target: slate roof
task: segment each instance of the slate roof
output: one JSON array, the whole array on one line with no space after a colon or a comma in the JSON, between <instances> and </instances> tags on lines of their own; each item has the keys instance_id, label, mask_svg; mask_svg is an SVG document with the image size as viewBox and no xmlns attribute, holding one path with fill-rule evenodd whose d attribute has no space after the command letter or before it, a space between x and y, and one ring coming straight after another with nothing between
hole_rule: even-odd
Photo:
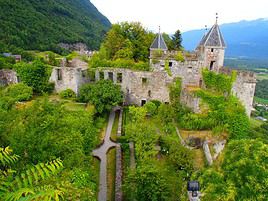
<instances>
[{"instance_id":1,"label":"slate roof","mask_svg":"<svg viewBox=\"0 0 268 201\"><path fill-rule=\"evenodd\" d=\"M157 49L168 50L167 46L163 38L162 34L159 33L153 42L150 48L151 49Z\"/></svg>"},{"instance_id":2,"label":"slate roof","mask_svg":"<svg viewBox=\"0 0 268 201\"><path fill-rule=\"evenodd\" d=\"M217 47L221 47L225 48L226 46L226 45L221 32L217 23L213 25L213 26L210 30L202 39L199 45L200 46L204 46Z\"/></svg>"}]
</instances>

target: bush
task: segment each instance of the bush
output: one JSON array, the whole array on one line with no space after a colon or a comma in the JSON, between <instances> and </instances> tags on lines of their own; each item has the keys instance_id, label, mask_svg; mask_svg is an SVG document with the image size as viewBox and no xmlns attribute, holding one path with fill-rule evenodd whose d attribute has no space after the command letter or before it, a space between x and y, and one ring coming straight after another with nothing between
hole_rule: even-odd
<instances>
[{"instance_id":1,"label":"bush","mask_svg":"<svg viewBox=\"0 0 268 201\"><path fill-rule=\"evenodd\" d=\"M155 115L157 112L157 107L153 102L149 102L147 103L142 107L145 107L148 113L148 114L153 115Z\"/></svg>"},{"instance_id":2,"label":"bush","mask_svg":"<svg viewBox=\"0 0 268 201\"><path fill-rule=\"evenodd\" d=\"M16 100L17 101L26 101L31 99L33 94L33 92L32 88L23 83L19 83L17 84L11 85L7 87L4 91L4 93L5 95L10 97Z\"/></svg>"},{"instance_id":3,"label":"bush","mask_svg":"<svg viewBox=\"0 0 268 201\"><path fill-rule=\"evenodd\" d=\"M93 104L95 107L98 113L102 113L111 110L113 106L115 106L123 102L123 96L120 87L112 82L111 80L101 80L94 84L86 84L81 87L79 93L79 101Z\"/></svg>"},{"instance_id":4,"label":"bush","mask_svg":"<svg viewBox=\"0 0 268 201\"><path fill-rule=\"evenodd\" d=\"M64 91L60 92L60 94L59 94L61 98L67 99L71 99L76 98L76 96L75 92L71 89L65 89L67 90L62 90Z\"/></svg>"},{"instance_id":5,"label":"bush","mask_svg":"<svg viewBox=\"0 0 268 201\"><path fill-rule=\"evenodd\" d=\"M24 63L22 62L15 65L15 69L23 83L27 84L28 86L32 87L33 91L36 93L50 92L52 88L52 84L49 83L49 78L51 73L51 69L44 62L40 60L36 60L31 63Z\"/></svg>"},{"instance_id":6,"label":"bush","mask_svg":"<svg viewBox=\"0 0 268 201\"><path fill-rule=\"evenodd\" d=\"M15 99L7 96L1 96L0 94L0 108L4 110L10 110L15 103L16 101Z\"/></svg>"}]
</instances>

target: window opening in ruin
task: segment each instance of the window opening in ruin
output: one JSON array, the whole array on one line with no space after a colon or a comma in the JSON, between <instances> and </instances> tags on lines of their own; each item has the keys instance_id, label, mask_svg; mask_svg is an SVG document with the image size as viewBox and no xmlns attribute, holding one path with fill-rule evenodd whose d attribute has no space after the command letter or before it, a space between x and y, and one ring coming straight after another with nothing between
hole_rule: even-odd
<instances>
[{"instance_id":1,"label":"window opening in ruin","mask_svg":"<svg viewBox=\"0 0 268 201\"><path fill-rule=\"evenodd\" d=\"M146 84L147 82L147 78L142 78L142 84Z\"/></svg>"},{"instance_id":2,"label":"window opening in ruin","mask_svg":"<svg viewBox=\"0 0 268 201\"><path fill-rule=\"evenodd\" d=\"M108 79L112 81L113 81L113 72L108 72Z\"/></svg>"},{"instance_id":3,"label":"window opening in ruin","mask_svg":"<svg viewBox=\"0 0 268 201\"><path fill-rule=\"evenodd\" d=\"M174 62L169 62L169 67L172 67L173 63Z\"/></svg>"},{"instance_id":4,"label":"window opening in ruin","mask_svg":"<svg viewBox=\"0 0 268 201\"><path fill-rule=\"evenodd\" d=\"M99 78L100 80L104 79L104 72L99 72Z\"/></svg>"},{"instance_id":5,"label":"window opening in ruin","mask_svg":"<svg viewBox=\"0 0 268 201\"><path fill-rule=\"evenodd\" d=\"M163 102L167 105L170 103L168 102Z\"/></svg>"},{"instance_id":6,"label":"window opening in ruin","mask_svg":"<svg viewBox=\"0 0 268 201\"><path fill-rule=\"evenodd\" d=\"M210 64L210 70L213 70L215 61L211 61Z\"/></svg>"},{"instance_id":7,"label":"window opening in ruin","mask_svg":"<svg viewBox=\"0 0 268 201\"><path fill-rule=\"evenodd\" d=\"M142 100L141 101L141 106L145 105L146 104L146 100L144 99Z\"/></svg>"},{"instance_id":8,"label":"window opening in ruin","mask_svg":"<svg viewBox=\"0 0 268 201\"><path fill-rule=\"evenodd\" d=\"M214 52L214 48L211 48L211 52Z\"/></svg>"},{"instance_id":9,"label":"window opening in ruin","mask_svg":"<svg viewBox=\"0 0 268 201\"><path fill-rule=\"evenodd\" d=\"M122 73L118 73L117 76L117 81L118 83L122 83Z\"/></svg>"},{"instance_id":10,"label":"window opening in ruin","mask_svg":"<svg viewBox=\"0 0 268 201\"><path fill-rule=\"evenodd\" d=\"M61 69L57 69L57 80L62 80L62 74Z\"/></svg>"},{"instance_id":11,"label":"window opening in ruin","mask_svg":"<svg viewBox=\"0 0 268 201\"><path fill-rule=\"evenodd\" d=\"M19 76L17 76L17 81L18 83L22 81L21 80Z\"/></svg>"},{"instance_id":12,"label":"window opening in ruin","mask_svg":"<svg viewBox=\"0 0 268 201\"><path fill-rule=\"evenodd\" d=\"M95 76L97 75L95 75L96 73L94 70L90 70L87 72L89 77L90 81L94 82L96 78Z\"/></svg>"},{"instance_id":13,"label":"window opening in ruin","mask_svg":"<svg viewBox=\"0 0 268 201\"><path fill-rule=\"evenodd\" d=\"M199 81L199 87L202 87L203 82L201 78Z\"/></svg>"},{"instance_id":14,"label":"window opening in ruin","mask_svg":"<svg viewBox=\"0 0 268 201\"><path fill-rule=\"evenodd\" d=\"M87 75L87 70L83 70L85 71L82 71L82 76L84 79Z\"/></svg>"},{"instance_id":15,"label":"window opening in ruin","mask_svg":"<svg viewBox=\"0 0 268 201\"><path fill-rule=\"evenodd\" d=\"M189 66L188 69L192 69L194 67Z\"/></svg>"},{"instance_id":16,"label":"window opening in ruin","mask_svg":"<svg viewBox=\"0 0 268 201\"><path fill-rule=\"evenodd\" d=\"M148 96L151 97L151 90L148 91Z\"/></svg>"}]
</instances>

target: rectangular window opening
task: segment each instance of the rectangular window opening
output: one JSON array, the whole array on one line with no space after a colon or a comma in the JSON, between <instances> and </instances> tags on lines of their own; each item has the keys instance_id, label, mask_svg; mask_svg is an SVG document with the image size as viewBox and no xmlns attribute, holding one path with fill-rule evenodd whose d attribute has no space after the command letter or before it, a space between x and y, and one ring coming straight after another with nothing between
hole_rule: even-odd
<instances>
[{"instance_id":1,"label":"rectangular window opening","mask_svg":"<svg viewBox=\"0 0 268 201\"><path fill-rule=\"evenodd\" d=\"M117 81L118 83L122 83L122 73L118 73L117 76Z\"/></svg>"},{"instance_id":2,"label":"rectangular window opening","mask_svg":"<svg viewBox=\"0 0 268 201\"><path fill-rule=\"evenodd\" d=\"M146 84L147 82L147 78L142 78L142 84Z\"/></svg>"},{"instance_id":3,"label":"rectangular window opening","mask_svg":"<svg viewBox=\"0 0 268 201\"><path fill-rule=\"evenodd\" d=\"M113 81L113 72L108 72L108 79L112 81Z\"/></svg>"},{"instance_id":4,"label":"rectangular window opening","mask_svg":"<svg viewBox=\"0 0 268 201\"><path fill-rule=\"evenodd\" d=\"M62 74L61 69L57 69L57 80L62 80Z\"/></svg>"},{"instance_id":5,"label":"rectangular window opening","mask_svg":"<svg viewBox=\"0 0 268 201\"><path fill-rule=\"evenodd\" d=\"M99 72L99 79L102 80L104 79L104 72Z\"/></svg>"},{"instance_id":6,"label":"rectangular window opening","mask_svg":"<svg viewBox=\"0 0 268 201\"><path fill-rule=\"evenodd\" d=\"M215 61L211 61L210 64L210 70L213 70Z\"/></svg>"}]
</instances>

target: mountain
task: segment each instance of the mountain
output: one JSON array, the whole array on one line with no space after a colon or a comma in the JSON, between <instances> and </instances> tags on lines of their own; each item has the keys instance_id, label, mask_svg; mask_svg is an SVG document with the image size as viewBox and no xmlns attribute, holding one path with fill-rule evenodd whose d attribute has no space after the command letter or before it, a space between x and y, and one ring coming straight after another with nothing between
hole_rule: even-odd
<instances>
[{"instance_id":1,"label":"mountain","mask_svg":"<svg viewBox=\"0 0 268 201\"><path fill-rule=\"evenodd\" d=\"M59 50L58 43L67 43L71 44L80 42L86 44L91 49L97 49L99 46L105 34L111 25L110 21L98 11L94 5L88 0L8 0L0 0L0 47L10 49L18 47L28 50Z\"/></svg>"},{"instance_id":2,"label":"mountain","mask_svg":"<svg viewBox=\"0 0 268 201\"><path fill-rule=\"evenodd\" d=\"M250 59L254 58L255 59L268 59L268 19L261 18L256 20L250 21L246 21L244 20L239 22L224 24L220 26L221 31L227 45L226 54L227 57L236 57ZM189 50L193 50L197 46L205 32L205 30L195 30L186 32L182 33L183 41L183 46Z\"/></svg>"}]
</instances>

